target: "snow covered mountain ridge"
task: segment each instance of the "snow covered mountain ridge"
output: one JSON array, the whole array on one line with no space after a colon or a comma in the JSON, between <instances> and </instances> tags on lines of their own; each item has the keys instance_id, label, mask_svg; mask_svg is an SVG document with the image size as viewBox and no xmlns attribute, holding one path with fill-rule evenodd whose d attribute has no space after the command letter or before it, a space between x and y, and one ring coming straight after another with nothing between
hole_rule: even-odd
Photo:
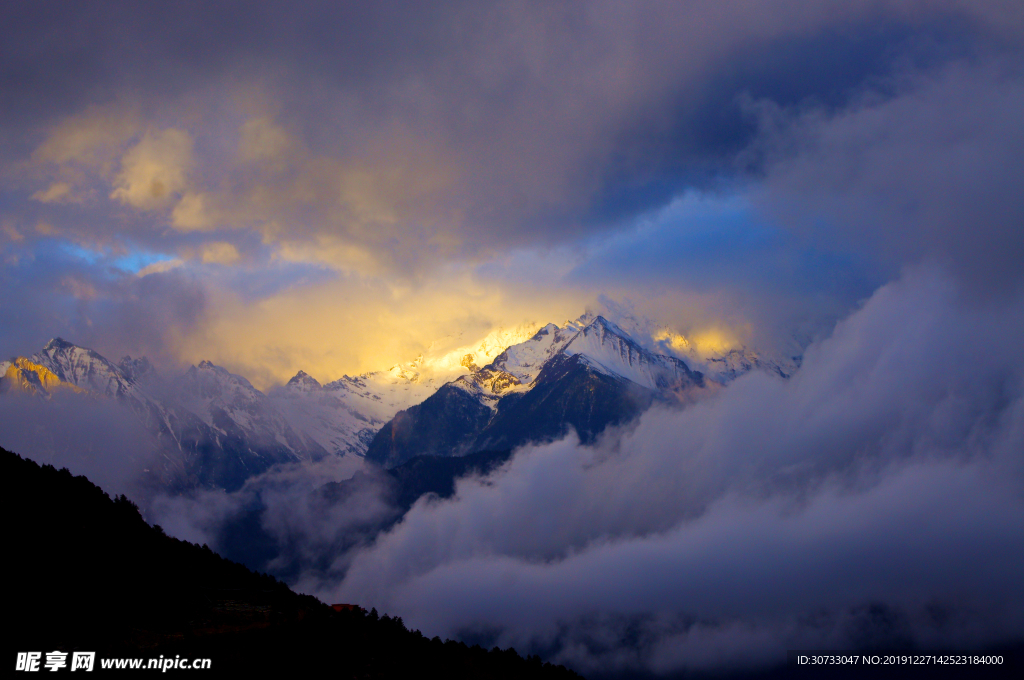
<instances>
[{"instance_id":1,"label":"snow covered mountain ridge","mask_svg":"<svg viewBox=\"0 0 1024 680\"><path fill-rule=\"evenodd\" d=\"M506 349L489 364L447 384L417 406L401 411L373 437L365 457L388 468L399 465L417 456L459 456L478 451L512 449L523 444L554 439L573 429L584 443L594 440L606 427L631 421L656 401L680 401L686 393L705 387L704 377L680 359L645 349L614 323L601 316L586 315L561 327L551 324L540 329L528 340Z\"/></svg>"},{"instance_id":2,"label":"snow covered mountain ridge","mask_svg":"<svg viewBox=\"0 0 1024 680\"><path fill-rule=\"evenodd\" d=\"M464 343L461 336L445 337L416 359L381 370L322 383L301 370L285 384L261 393L245 378L205 360L174 377L161 376L146 358L125 357L115 364L94 351L55 337L32 357L0 362L0 392L14 389L45 397L64 391L109 398L127 407L155 435L163 451L168 475L192 480L185 485L237 486L248 477L278 462L314 460L330 455L364 455L380 430L400 413L423 404L443 389L465 393L484 420L493 418L500 400L510 395L524 395L555 375L568 375L569 367L653 394L689 389L706 379L723 384L749 370L764 370L787 378L797 366L764 359L743 347L713 353L648 321L624 314L615 320L590 312L560 325L523 324L514 328L494 330L476 342Z\"/></svg>"},{"instance_id":3,"label":"snow covered mountain ridge","mask_svg":"<svg viewBox=\"0 0 1024 680\"><path fill-rule=\"evenodd\" d=\"M543 327L527 341L510 347L496 357L493 362L469 375L453 382L464 389L496 396L512 393L524 393L533 388L545 367L557 357L575 358L595 371L654 391L684 388L702 381L694 376L701 374L690 367L688 363L674 356L656 353L641 346L622 328L600 315L587 314L560 327L552 324ZM493 400L485 396L484 401L493 404Z\"/></svg>"},{"instance_id":4,"label":"snow covered mountain ridge","mask_svg":"<svg viewBox=\"0 0 1024 680\"><path fill-rule=\"evenodd\" d=\"M529 339L507 348L490 363L444 385L422 402L399 412L373 436L365 457L385 467L397 466L417 456L460 456L475 452L509 450L525 444L554 440L573 430L583 444L593 442L606 428L633 420L655 403L683 405L701 397L709 383L725 384L745 371L760 369L785 378L789 374L742 348L729 348L723 354L706 352L685 358L662 350L664 345L635 318L627 318L632 334L605 316L588 313L559 327L553 323L541 328ZM707 375L695 366L712 368Z\"/></svg>"},{"instance_id":5,"label":"snow covered mountain ridge","mask_svg":"<svg viewBox=\"0 0 1024 680\"><path fill-rule=\"evenodd\" d=\"M96 399L107 399L125 410L125 417L136 417L152 434L162 460L160 473L162 485L182 489L198 486L238 487L249 477L279 462L314 460L329 454L316 441L297 432L266 397L243 378L205 361L170 380L158 375L148 360L124 357L117 365L96 352L55 337L31 358L16 358L7 364L0 382L0 392L14 389L47 399L60 392L70 392Z\"/></svg>"}]
</instances>

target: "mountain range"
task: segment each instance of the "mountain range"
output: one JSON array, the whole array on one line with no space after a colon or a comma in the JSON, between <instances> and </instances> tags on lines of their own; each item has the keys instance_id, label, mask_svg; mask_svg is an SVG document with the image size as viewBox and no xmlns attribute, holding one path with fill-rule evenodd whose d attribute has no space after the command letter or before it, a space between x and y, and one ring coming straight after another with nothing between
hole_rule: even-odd
<instances>
[{"instance_id":1,"label":"mountain range","mask_svg":"<svg viewBox=\"0 0 1024 680\"><path fill-rule=\"evenodd\" d=\"M47 398L74 392L79 397L111 400L139 420L154 437L160 456L160 484L173 490L202 486L237 489L245 480L277 463L321 458L328 453L312 439L296 431L260 390L256 390L247 380L205 361L172 380L163 379L145 358L136 359L126 356L116 365L98 353L57 338L49 341L39 353L0 364L0 391L16 390Z\"/></svg>"},{"instance_id":2,"label":"mountain range","mask_svg":"<svg viewBox=\"0 0 1024 680\"><path fill-rule=\"evenodd\" d=\"M631 317L621 325L602 316L589 313L561 325L527 326L493 332L478 343L354 377L348 376L323 384L301 370L285 384L263 393L243 377L205 360L174 377L162 376L147 359L127 356L115 364L96 352L56 337L34 355L0 362L0 392L22 392L46 399L64 395L112 400L132 414L152 433L160 455L159 484L166 489L212 488L237 489L249 478L279 463L317 461L329 456L365 456L365 460L390 468L420 456L462 456L476 451L512 449L528 442L556 439L572 429L584 444L592 442L606 427L628 422L654 403L680 403L697 397L708 385L727 382L746 371L760 369L786 377L796 364L765 360L747 349L735 349L704 358L673 356Z\"/></svg>"}]
</instances>

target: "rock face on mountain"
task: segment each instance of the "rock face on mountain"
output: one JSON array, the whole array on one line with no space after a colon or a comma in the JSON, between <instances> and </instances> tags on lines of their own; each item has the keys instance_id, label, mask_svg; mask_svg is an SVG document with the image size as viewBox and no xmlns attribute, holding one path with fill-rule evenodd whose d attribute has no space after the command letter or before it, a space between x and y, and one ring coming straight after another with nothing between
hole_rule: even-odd
<instances>
[{"instance_id":1,"label":"rock face on mountain","mask_svg":"<svg viewBox=\"0 0 1024 680\"><path fill-rule=\"evenodd\" d=\"M621 424L631 420L649 407L653 401L661 396L658 392L616 375L603 372L584 356L559 354L547 362L535 381L532 389L524 394L510 394L499 402L494 416L475 438L472 450L513 448L530 442L552 440L564 435L570 428L577 433L583 443L590 443L608 426ZM695 374L693 385L699 384L699 374Z\"/></svg>"},{"instance_id":2,"label":"rock face on mountain","mask_svg":"<svg viewBox=\"0 0 1024 680\"><path fill-rule=\"evenodd\" d=\"M400 412L377 433L371 442L367 454L367 459L391 468L416 456L461 455L469 452L476 435L486 427L492 416L492 410L475 395L450 383L445 385L423 402Z\"/></svg>"},{"instance_id":3,"label":"rock face on mountain","mask_svg":"<svg viewBox=\"0 0 1024 680\"><path fill-rule=\"evenodd\" d=\"M600 316L558 326L551 324L539 330L530 340L506 349L490 364L447 385L419 405L399 412L373 439L365 457L388 468L399 465L416 456L459 456L475 451L510 448L530 442L553 440L573 429L584 443L591 442L607 427L630 421L658 399L669 400L681 393L704 385L704 377L681 360L644 349L619 327Z\"/></svg>"}]
</instances>

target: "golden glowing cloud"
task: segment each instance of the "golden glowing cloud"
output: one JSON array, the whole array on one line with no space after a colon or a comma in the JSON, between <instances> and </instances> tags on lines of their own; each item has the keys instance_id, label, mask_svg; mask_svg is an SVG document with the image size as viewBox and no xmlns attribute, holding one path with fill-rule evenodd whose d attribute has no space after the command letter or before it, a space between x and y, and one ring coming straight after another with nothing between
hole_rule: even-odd
<instances>
[{"instance_id":1,"label":"golden glowing cloud","mask_svg":"<svg viewBox=\"0 0 1024 680\"><path fill-rule=\"evenodd\" d=\"M378 257L371 249L357 244L348 239L328 234L322 234L308 240L291 240L285 239L278 242L277 257L285 261L319 263L343 270L357 272L367 275L379 274L382 270L382 265Z\"/></svg>"},{"instance_id":2,"label":"golden glowing cloud","mask_svg":"<svg viewBox=\"0 0 1024 680\"><path fill-rule=\"evenodd\" d=\"M691 335L691 341L694 348L700 353L705 355L714 354L721 354L737 347L739 344L735 337L730 331L720 328L707 328L699 331Z\"/></svg>"},{"instance_id":3,"label":"golden glowing cloud","mask_svg":"<svg viewBox=\"0 0 1024 680\"><path fill-rule=\"evenodd\" d=\"M200 250L199 257L204 264L232 264L236 262L240 259L240 254L236 246L227 242L212 242L204 245Z\"/></svg>"},{"instance_id":4,"label":"golden glowing cloud","mask_svg":"<svg viewBox=\"0 0 1024 680\"><path fill-rule=\"evenodd\" d=\"M149 210L166 206L176 199L177 195L186 188L187 173L192 164L193 141L186 131L171 128L165 130L147 132L139 142L128 150L121 159L121 168L115 180L111 198L140 209Z\"/></svg>"},{"instance_id":5,"label":"golden glowing cloud","mask_svg":"<svg viewBox=\"0 0 1024 680\"><path fill-rule=\"evenodd\" d=\"M196 231L208 229L215 226L216 220L210 208L208 197L204 194L192 192L186 192L172 210L171 222L174 227L181 231Z\"/></svg>"},{"instance_id":6,"label":"golden glowing cloud","mask_svg":"<svg viewBox=\"0 0 1024 680\"><path fill-rule=\"evenodd\" d=\"M735 332L721 327L711 327L696 330L687 335L680 334L665 328L654 335L654 340L666 343L672 350L682 355L692 355L700 357L704 357L723 354L742 345Z\"/></svg>"},{"instance_id":7,"label":"golden glowing cloud","mask_svg":"<svg viewBox=\"0 0 1024 680\"><path fill-rule=\"evenodd\" d=\"M487 238L468 232L463 210L450 194L467 182L462 160L439 140L391 119L362 120L359 129L337 144L313 146L251 102L244 103L244 121L217 119L217 112L163 112L163 122L107 107L90 109L58 124L33 154L33 163L49 177L32 196L42 203L78 201L105 193L113 201L144 212L167 211L163 217L179 233L240 229L256 231L265 243L277 246L283 259L315 263L368 275L438 266L453 257L472 256ZM223 139L205 132L216 128L230 134L232 124L238 137L234 153L224 153Z\"/></svg>"},{"instance_id":8,"label":"golden glowing cloud","mask_svg":"<svg viewBox=\"0 0 1024 680\"><path fill-rule=\"evenodd\" d=\"M136 135L140 128L140 118L132 111L117 107L90 107L78 115L70 116L52 129L44 142L33 152L32 159L36 164L51 164L63 169L75 165L103 171L115 160L118 152L126 142Z\"/></svg>"},{"instance_id":9,"label":"golden glowing cloud","mask_svg":"<svg viewBox=\"0 0 1024 680\"><path fill-rule=\"evenodd\" d=\"M692 345L688 339L682 335L666 329L663 329L654 335L654 340L668 344L671 349L681 354L686 354L691 350Z\"/></svg>"},{"instance_id":10,"label":"golden glowing cloud","mask_svg":"<svg viewBox=\"0 0 1024 680\"><path fill-rule=\"evenodd\" d=\"M586 301L570 292L523 289L478 282L468 273L457 273L417 285L395 286L377 278L354 275L315 285L291 288L255 303L215 290L207 301L212 312L204 325L190 334L179 349L181 359L192 364L206 358L244 375L260 388L284 382L301 368L323 382L374 370L384 370L422 355L430 359L423 367L440 372L450 369L468 352L480 361L496 353L494 346L528 333L536 325L577 316Z\"/></svg>"}]
</instances>

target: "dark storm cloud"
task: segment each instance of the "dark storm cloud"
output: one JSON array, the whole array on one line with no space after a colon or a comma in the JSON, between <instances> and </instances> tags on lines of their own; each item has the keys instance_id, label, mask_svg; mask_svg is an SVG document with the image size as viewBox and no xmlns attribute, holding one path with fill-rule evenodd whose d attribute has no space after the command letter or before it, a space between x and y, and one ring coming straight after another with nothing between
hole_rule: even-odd
<instances>
[{"instance_id":1,"label":"dark storm cloud","mask_svg":"<svg viewBox=\"0 0 1024 680\"><path fill-rule=\"evenodd\" d=\"M770 663L786 648L904 643L927 646L989 644L1024 634L1024 593L1018 576L1024 553L1019 527L1024 516L1024 380L1018 360L1024 305L1019 298L979 308L966 305L951 278L929 271L918 271L879 290L863 308L838 325L832 336L808 349L802 369L788 382L754 373L683 411L650 411L634 429L613 434L593 448L578 447L573 439L521 451L505 469L485 482L465 481L452 502L417 504L398 526L357 557L340 588L312 580L302 585L328 596L396 612L428 634L486 635L502 644L557 650L556 657L587 670L642 667L657 671Z\"/></svg>"},{"instance_id":2,"label":"dark storm cloud","mask_svg":"<svg viewBox=\"0 0 1024 680\"><path fill-rule=\"evenodd\" d=\"M213 4L188 0L171 5L144 6L131 2L105 2L78 4L55 2L21 3L8 8L3 29L2 77L6 96L2 110L6 122L26 123L33 115L55 116L122 96L173 97L229 77L259 75L276 66L287 71L299 65L304 73L314 69L342 81L370 84L382 75L428 52L423 41L436 41L438 18L420 10L416 5L375 3L360 6L308 1L300 6L270 2L222 2Z\"/></svg>"},{"instance_id":3,"label":"dark storm cloud","mask_svg":"<svg viewBox=\"0 0 1024 680\"><path fill-rule=\"evenodd\" d=\"M764 137L779 156L770 161L764 185L754 192L763 210L780 224L794 228L817 243L868 254L893 268L923 258L936 258L948 265L973 286L990 292L1020 286L1024 271L1024 159L1024 84L1020 61L980 67L955 66L928 77L914 77L901 95L884 101L868 100L833 115L814 110L788 120L782 115L782 130ZM768 121L779 113L767 113Z\"/></svg>"},{"instance_id":4,"label":"dark storm cloud","mask_svg":"<svg viewBox=\"0 0 1024 680\"><path fill-rule=\"evenodd\" d=\"M169 221L188 228L260 226L272 241L336 236L386 262L428 264L447 257L483 255L512 246L571 240L667 201L682 189L732 171L731 158L756 134L756 121L743 113L744 96L788 106L810 99L840 109L865 87L902 69L927 69L959 56L1007 49L999 25L1015 19L1011 3L833 3L793 0L739 6L708 2L637 5L516 3L374 4L189 3L150 7L132 3L26 4L4 26L5 129L10 144L39 144L41 132L93 105L128 107L152 127L128 134L131 140L171 129L195 148L194 166L185 153L181 211ZM270 175L238 170L225 159L247 117L275 125L260 140L284 130L295 144L273 147L281 164Z\"/></svg>"}]
</instances>

